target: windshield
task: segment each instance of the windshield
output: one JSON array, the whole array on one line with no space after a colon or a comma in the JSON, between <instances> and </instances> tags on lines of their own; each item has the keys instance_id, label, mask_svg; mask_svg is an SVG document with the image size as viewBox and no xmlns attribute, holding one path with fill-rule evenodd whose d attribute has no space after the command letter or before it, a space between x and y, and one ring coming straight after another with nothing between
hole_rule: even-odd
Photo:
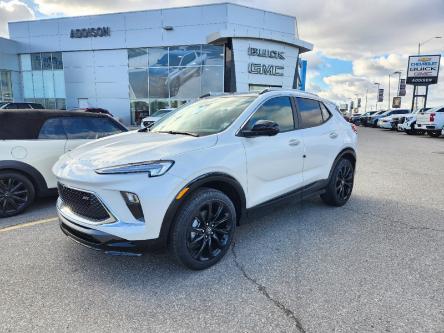
<instances>
[{"instance_id":1,"label":"windshield","mask_svg":"<svg viewBox=\"0 0 444 333\"><path fill-rule=\"evenodd\" d=\"M425 113L440 112L440 110L444 107L440 106L439 107L435 107L425 111L423 112Z\"/></svg>"},{"instance_id":2,"label":"windshield","mask_svg":"<svg viewBox=\"0 0 444 333\"><path fill-rule=\"evenodd\" d=\"M220 96L220 97L201 99L191 104L187 104L166 116L159 121L151 128L151 132L181 132L192 133L200 136L218 133L228 128L239 115L255 100L257 96Z\"/></svg>"}]
</instances>

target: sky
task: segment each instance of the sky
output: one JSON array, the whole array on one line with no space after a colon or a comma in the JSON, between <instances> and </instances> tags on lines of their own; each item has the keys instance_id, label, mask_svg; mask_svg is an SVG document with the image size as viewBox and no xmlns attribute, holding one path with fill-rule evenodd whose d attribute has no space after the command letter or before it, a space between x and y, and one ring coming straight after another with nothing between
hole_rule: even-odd
<instances>
[{"instance_id":1,"label":"sky","mask_svg":"<svg viewBox=\"0 0 444 333\"><path fill-rule=\"evenodd\" d=\"M390 72L401 71L405 77L408 56L418 54L418 43L425 42L421 47L422 54L444 54L444 5L444 0L303 0L231 0L230 2L286 14L297 17L298 37L314 44L314 50L301 56L308 61L307 82L307 90L339 103L344 103L361 96L363 109L367 95L367 109L374 108L376 103L376 81L385 89L384 101L379 107L388 108L387 92ZM7 22L32 19L81 15L183 6L210 3L227 2L214 0L0 0L0 36L8 37ZM430 86L428 106L444 105L444 68L440 71L439 84ZM412 86L407 86L407 96L402 98L402 107L411 107ZM393 75L391 81L391 96L396 95L397 75ZM433 37L443 36L440 40Z\"/></svg>"}]
</instances>

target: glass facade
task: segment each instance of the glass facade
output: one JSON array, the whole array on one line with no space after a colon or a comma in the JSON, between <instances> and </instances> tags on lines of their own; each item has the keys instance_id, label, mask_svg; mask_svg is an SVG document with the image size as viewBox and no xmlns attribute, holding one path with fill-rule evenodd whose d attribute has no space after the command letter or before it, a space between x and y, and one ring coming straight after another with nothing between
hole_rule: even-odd
<instances>
[{"instance_id":1,"label":"glass facade","mask_svg":"<svg viewBox=\"0 0 444 333\"><path fill-rule=\"evenodd\" d=\"M129 92L131 107L131 115L132 123L140 124L141 119L162 108L175 108L189 101L207 93L213 93L224 92L224 47L217 45L192 45L190 46L160 47L128 49L129 77Z\"/></svg>"},{"instance_id":2,"label":"glass facade","mask_svg":"<svg viewBox=\"0 0 444 333\"><path fill-rule=\"evenodd\" d=\"M9 102L13 100L12 87L11 75L11 71L4 71L0 70L0 102Z\"/></svg>"},{"instance_id":3,"label":"glass facade","mask_svg":"<svg viewBox=\"0 0 444 333\"><path fill-rule=\"evenodd\" d=\"M45 108L52 109L66 109L66 104L65 85L64 76L62 54L61 52L43 53L24 54L20 55L20 61L22 73L23 91L25 101L38 103L42 104Z\"/></svg>"}]
</instances>

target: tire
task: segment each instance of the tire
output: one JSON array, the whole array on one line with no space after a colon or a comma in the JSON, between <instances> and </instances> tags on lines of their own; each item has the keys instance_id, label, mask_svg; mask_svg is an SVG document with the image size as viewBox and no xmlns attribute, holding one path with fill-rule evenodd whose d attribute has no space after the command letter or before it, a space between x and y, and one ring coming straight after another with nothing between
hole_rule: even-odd
<instances>
[{"instance_id":1,"label":"tire","mask_svg":"<svg viewBox=\"0 0 444 333\"><path fill-rule=\"evenodd\" d=\"M437 138L441 136L441 131L428 131L428 135L431 137Z\"/></svg>"},{"instance_id":2,"label":"tire","mask_svg":"<svg viewBox=\"0 0 444 333\"><path fill-rule=\"evenodd\" d=\"M25 176L19 173L11 171L0 171L0 218L8 217L17 215L25 211L34 200L35 198L35 190L31 181Z\"/></svg>"},{"instance_id":3,"label":"tire","mask_svg":"<svg viewBox=\"0 0 444 333\"><path fill-rule=\"evenodd\" d=\"M233 239L236 226L236 210L232 201L223 192L210 188L202 188L191 194L180 209L176 217L170 233L169 247L172 254L178 262L190 269L197 270L205 269L217 263L227 252Z\"/></svg>"},{"instance_id":4,"label":"tire","mask_svg":"<svg viewBox=\"0 0 444 333\"><path fill-rule=\"evenodd\" d=\"M339 207L344 205L349 199L352 193L354 181L354 169L353 165L350 160L346 159L341 159L335 166L328 184L325 193L321 195L321 199L327 204L333 206Z\"/></svg>"},{"instance_id":5,"label":"tire","mask_svg":"<svg viewBox=\"0 0 444 333\"><path fill-rule=\"evenodd\" d=\"M407 130L406 128L405 133L409 135L414 135L415 134L414 130Z\"/></svg>"}]
</instances>

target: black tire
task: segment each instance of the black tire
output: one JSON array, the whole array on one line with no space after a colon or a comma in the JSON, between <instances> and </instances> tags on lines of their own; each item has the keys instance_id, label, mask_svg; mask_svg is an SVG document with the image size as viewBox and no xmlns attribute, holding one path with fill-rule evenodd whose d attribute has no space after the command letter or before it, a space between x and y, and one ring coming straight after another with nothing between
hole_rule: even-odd
<instances>
[{"instance_id":1,"label":"black tire","mask_svg":"<svg viewBox=\"0 0 444 333\"><path fill-rule=\"evenodd\" d=\"M349 199L351 195L353 189L354 179L354 169L353 165L350 160L346 159L341 159L335 166L330 179L325 193L321 195L322 200L327 204L333 206L339 207L344 205Z\"/></svg>"},{"instance_id":2,"label":"black tire","mask_svg":"<svg viewBox=\"0 0 444 333\"><path fill-rule=\"evenodd\" d=\"M406 128L405 133L409 135L414 135L415 134L414 130L407 130Z\"/></svg>"},{"instance_id":3,"label":"black tire","mask_svg":"<svg viewBox=\"0 0 444 333\"><path fill-rule=\"evenodd\" d=\"M11 171L0 171L0 218L14 216L19 214L26 210L34 200L35 196L35 190L31 181L25 176L19 173Z\"/></svg>"},{"instance_id":4,"label":"black tire","mask_svg":"<svg viewBox=\"0 0 444 333\"><path fill-rule=\"evenodd\" d=\"M428 131L428 135L431 137L432 137L436 138L441 136L441 131Z\"/></svg>"},{"instance_id":5,"label":"black tire","mask_svg":"<svg viewBox=\"0 0 444 333\"><path fill-rule=\"evenodd\" d=\"M186 267L195 270L200 270L208 268L218 262L228 251L233 238L236 226L236 211L233 203L223 192L210 188L202 188L191 194L180 209L176 217L170 233L169 248L176 260Z\"/></svg>"}]
</instances>

